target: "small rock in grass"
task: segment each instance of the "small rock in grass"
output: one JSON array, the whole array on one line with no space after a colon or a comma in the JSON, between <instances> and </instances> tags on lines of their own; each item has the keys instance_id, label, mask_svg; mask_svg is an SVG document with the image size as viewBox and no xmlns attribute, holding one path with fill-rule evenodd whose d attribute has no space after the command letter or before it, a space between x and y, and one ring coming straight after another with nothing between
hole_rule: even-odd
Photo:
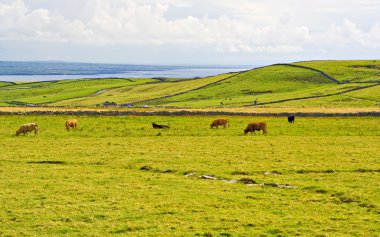
<instances>
[{"instance_id":1,"label":"small rock in grass","mask_svg":"<svg viewBox=\"0 0 380 237\"><path fill-rule=\"evenodd\" d=\"M198 178L200 178L205 179L216 180L218 179L210 175L203 175Z\"/></svg>"},{"instance_id":2,"label":"small rock in grass","mask_svg":"<svg viewBox=\"0 0 380 237\"><path fill-rule=\"evenodd\" d=\"M143 166L139 169L141 170L145 170L148 171L152 169L152 167L148 166Z\"/></svg>"},{"instance_id":3,"label":"small rock in grass","mask_svg":"<svg viewBox=\"0 0 380 237\"><path fill-rule=\"evenodd\" d=\"M189 172L191 173L186 173L185 176L188 177L196 175L196 172Z\"/></svg>"}]
</instances>

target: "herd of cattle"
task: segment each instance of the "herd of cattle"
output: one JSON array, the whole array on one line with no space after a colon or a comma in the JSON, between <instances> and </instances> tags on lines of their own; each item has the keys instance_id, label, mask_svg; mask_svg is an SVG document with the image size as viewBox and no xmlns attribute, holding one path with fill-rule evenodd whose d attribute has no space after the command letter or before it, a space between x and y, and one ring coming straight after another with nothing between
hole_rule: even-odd
<instances>
[{"instance_id":1,"label":"herd of cattle","mask_svg":"<svg viewBox=\"0 0 380 237\"><path fill-rule=\"evenodd\" d=\"M265 122L253 122L248 124L248 125L244 130L244 134L246 134L250 132L255 134L255 131L261 131L264 133L262 134L267 134L267 126ZM21 126L20 127L16 132L16 136L18 136L22 133L24 135L30 132L34 131L35 135L39 135L38 125L35 123L29 123ZM228 119L217 119L215 120L210 124L210 128L218 128L219 126L223 126L223 128L227 128L229 126L229 122ZM77 119L66 120L65 127L69 132L70 128L77 129L78 123ZM152 122L152 127L155 129L164 129L171 128L167 125L164 125L153 123ZM288 116L288 122L290 123L294 123L295 117L293 114L292 116Z\"/></svg>"}]
</instances>

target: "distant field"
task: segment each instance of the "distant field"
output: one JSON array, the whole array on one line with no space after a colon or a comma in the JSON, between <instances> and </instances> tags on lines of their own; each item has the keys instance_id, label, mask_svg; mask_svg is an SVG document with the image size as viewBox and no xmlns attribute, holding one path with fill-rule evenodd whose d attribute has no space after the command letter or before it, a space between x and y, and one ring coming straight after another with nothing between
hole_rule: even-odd
<instances>
[{"instance_id":1,"label":"distant field","mask_svg":"<svg viewBox=\"0 0 380 237\"><path fill-rule=\"evenodd\" d=\"M90 96L107 89L121 86L142 84L155 81L152 79L82 79L80 80L67 80L47 82L40 82L16 84L9 86L0 87L0 100L4 106L4 104L13 104L17 105L30 104L44 104L69 99L75 97Z\"/></svg>"},{"instance_id":2,"label":"distant field","mask_svg":"<svg viewBox=\"0 0 380 237\"><path fill-rule=\"evenodd\" d=\"M194 91L181 95L168 98L163 100L159 100L152 103L163 104L173 106L205 107L210 106L220 106L222 101L225 106L234 105L238 106L244 104L253 104L253 100L257 98L262 102L262 98L271 97L284 93L294 93L300 90L309 89L316 90L316 87L323 87L324 84L330 84L330 82L318 74L307 70L282 66L273 66L245 72L222 82L212 85L201 90Z\"/></svg>"},{"instance_id":3,"label":"distant field","mask_svg":"<svg viewBox=\"0 0 380 237\"><path fill-rule=\"evenodd\" d=\"M380 103L379 97L380 91L380 61L372 60L363 60L361 61L315 61L273 65L237 73L229 73L203 78L190 79L170 78L140 79L85 79L18 84L0 83L0 106L20 106L27 105L73 107L93 107L100 106L107 101L119 104L132 104L136 107L148 106L178 108L221 108L254 107L255 102L257 107L294 107L298 108L311 107L345 107L349 108L378 107Z\"/></svg>"},{"instance_id":4,"label":"distant field","mask_svg":"<svg viewBox=\"0 0 380 237\"><path fill-rule=\"evenodd\" d=\"M321 70L338 80L344 82L379 82L380 78L380 60L342 60L338 61L316 61L298 62L293 64L305 66Z\"/></svg>"},{"instance_id":5,"label":"distant field","mask_svg":"<svg viewBox=\"0 0 380 237\"><path fill-rule=\"evenodd\" d=\"M380 105L380 84L378 86L346 93L322 98L308 99L307 104L312 107L326 107L335 108L339 107L341 108L345 108L371 107ZM288 102L281 103L281 106L288 107L298 107L303 106L303 101L290 101Z\"/></svg>"},{"instance_id":6,"label":"distant field","mask_svg":"<svg viewBox=\"0 0 380 237\"><path fill-rule=\"evenodd\" d=\"M297 113L310 114L334 114L338 116L344 114L371 113L380 113L380 107L338 107L340 108L332 107L305 107L301 108L293 107L283 107L236 107L230 108L226 107L222 108L192 108L188 109L180 108L157 108L153 107L145 108L120 108L106 107L108 108L100 107L95 108L89 107L68 108L56 107L0 107L0 113L9 114L24 114L31 113L35 114L48 113L56 114L73 113L84 113L83 115L89 115L94 112L98 112L103 114L116 112L114 113L129 113L154 114L158 115L161 113L177 113L181 114L186 112L207 114L214 113L224 114L233 113L239 113L247 115L254 113L257 115L271 114L275 115L284 113L291 114Z\"/></svg>"},{"instance_id":7,"label":"distant field","mask_svg":"<svg viewBox=\"0 0 380 237\"><path fill-rule=\"evenodd\" d=\"M232 73L230 74L224 74L203 79L189 80L174 81L166 80L160 83L141 83L138 85L129 85L115 88L107 90L101 93L96 96L70 99L53 103L51 105L58 106L96 106L96 104L101 104L108 100L116 101L118 103L134 103L173 95L184 92L207 85L232 76L237 73Z\"/></svg>"},{"instance_id":8,"label":"distant field","mask_svg":"<svg viewBox=\"0 0 380 237\"><path fill-rule=\"evenodd\" d=\"M210 129L209 125L216 116L186 116L182 117L166 116L120 116L116 117L100 116L79 116L79 130L67 132L64 128L64 122L69 116L35 116L14 115L1 117L0 124L0 176L0 236L106 236L116 234L138 236L360 236L379 236L380 195L379 191L380 175L379 151L380 122L378 117L344 118L307 118L297 117L294 124L289 124L284 117L251 117L231 116L229 129ZM246 124L252 121L265 121L268 125L268 135L242 135ZM19 125L28 122L37 122L40 127L40 134L37 138L32 135L15 137L14 133ZM171 128L167 130L155 130L151 128L150 122L168 124ZM198 178L206 174L216 180Z\"/></svg>"},{"instance_id":9,"label":"distant field","mask_svg":"<svg viewBox=\"0 0 380 237\"><path fill-rule=\"evenodd\" d=\"M4 82L0 81L0 87L12 85L15 83L9 82Z\"/></svg>"}]
</instances>

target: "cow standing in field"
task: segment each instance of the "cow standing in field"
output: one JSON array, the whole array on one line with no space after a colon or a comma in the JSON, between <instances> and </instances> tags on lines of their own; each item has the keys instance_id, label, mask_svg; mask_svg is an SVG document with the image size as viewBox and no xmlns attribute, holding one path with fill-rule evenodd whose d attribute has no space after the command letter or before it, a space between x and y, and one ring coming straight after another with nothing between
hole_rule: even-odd
<instances>
[{"instance_id":1,"label":"cow standing in field","mask_svg":"<svg viewBox=\"0 0 380 237\"><path fill-rule=\"evenodd\" d=\"M28 132L30 132L34 131L36 137L39 133L38 129L38 125L35 123L27 123L29 124L25 124L21 126L20 127L16 132L16 136L19 136L20 133L23 133L24 137Z\"/></svg>"},{"instance_id":2,"label":"cow standing in field","mask_svg":"<svg viewBox=\"0 0 380 237\"><path fill-rule=\"evenodd\" d=\"M255 135L255 131L259 131L262 130L263 132L263 134L267 134L267 128L266 123L262 122L252 122L254 123L249 123L245 130L244 131L245 136L248 132L254 133Z\"/></svg>"},{"instance_id":3,"label":"cow standing in field","mask_svg":"<svg viewBox=\"0 0 380 237\"><path fill-rule=\"evenodd\" d=\"M293 115L289 116L288 117L288 122L290 123L294 123L295 119L295 116Z\"/></svg>"},{"instance_id":4,"label":"cow standing in field","mask_svg":"<svg viewBox=\"0 0 380 237\"><path fill-rule=\"evenodd\" d=\"M229 126L229 124L228 119L217 119L215 120L210 124L210 128L214 128L214 127L218 128L218 126L223 126L223 128L225 128Z\"/></svg>"},{"instance_id":5,"label":"cow standing in field","mask_svg":"<svg viewBox=\"0 0 380 237\"><path fill-rule=\"evenodd\" d=\"M70 119L72 120L67 120L66 123L66 128L69 132L69 130L71 126L75 131L77 128L78 123L76 119Z\"/></svg>"}]
</instances>

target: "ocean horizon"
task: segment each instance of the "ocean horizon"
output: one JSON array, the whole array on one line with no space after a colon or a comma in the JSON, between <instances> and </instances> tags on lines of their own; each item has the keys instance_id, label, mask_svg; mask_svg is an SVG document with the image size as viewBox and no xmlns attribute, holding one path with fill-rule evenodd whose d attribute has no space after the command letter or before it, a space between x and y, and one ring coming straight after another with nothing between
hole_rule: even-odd
<instances>
[{"instance_id":1,"label":"ocean horizon","mask_svg":"<svg viewBox=\"0 0 380 237\"><path fill-rule=\"evenodd\" d=\"M254 68L259 66L221 66L217 65L213 66L196 66L147 65L113 64L87 63L53 62L20 62L0 61L0 81L17 82L48 81L89 78L156 78L160 77L169 78L192 78L212 76L225 73L242 71Z\"/></svg>"}]
</instances>

